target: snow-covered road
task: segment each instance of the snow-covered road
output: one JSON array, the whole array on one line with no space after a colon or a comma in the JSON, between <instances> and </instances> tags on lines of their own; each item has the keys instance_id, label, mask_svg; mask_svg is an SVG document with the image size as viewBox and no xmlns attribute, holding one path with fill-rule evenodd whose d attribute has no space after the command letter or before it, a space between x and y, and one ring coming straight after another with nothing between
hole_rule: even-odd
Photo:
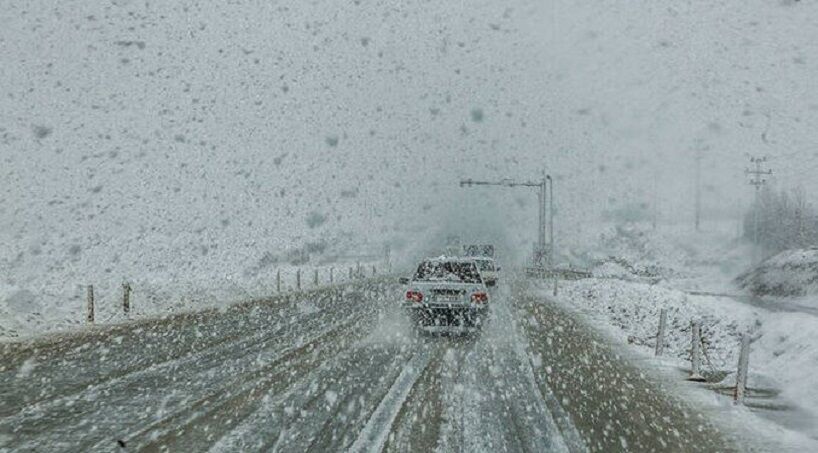
<instances>
[{"instance_id":1,"label":"snow-covered road","mask_svg":"<svg viewBox=\"0 0 818 453\"><path fill-rule=\"evenodd\" d=\"M704 416L667 396L659 384L642 374L585 327L531 291L523 279L497 288L491 319L482 334L473 336L416 336L393 306L400 289L385 281L362 283L254 304L230 310L141 323L65 337L58 342L3 346L0 373L0 450L49 451L385 451L601 451L622 450L723 451L738 448Z\"/></svg>"},{"instance_id":2,"label":"snow-covered road","mask_svg":"<svg viewBox=\"0 0 818 453\"><path fill-rule=\"evenodd\" d=\"M818 308L799 304L788 300L784 298L773 299L760 297L751 295L735 294L729 294L699 291L686 291L687 294L699 296L725 297L741 303L773 312L803 313L814 316L818 316Z\"/></svg>"}]
</instances>

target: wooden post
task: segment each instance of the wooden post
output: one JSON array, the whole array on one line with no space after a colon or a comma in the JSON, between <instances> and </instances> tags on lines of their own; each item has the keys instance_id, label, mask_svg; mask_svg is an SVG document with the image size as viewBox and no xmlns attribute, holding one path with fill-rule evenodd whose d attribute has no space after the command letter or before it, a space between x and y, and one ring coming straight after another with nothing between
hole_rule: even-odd
<instances>
[{"instance_id":1,"label":"wooden post","mask_svg":"<svg viewBox=\"0 0 818 453\"><path fill-rule=\"evenodd\" d=\"M296 278L296 288L299 292L301 289L301 270L299 269L297 269Z\"/></svg>"},{"instance_id":2,"label":"wooden post","mask_svg":"<svg viewBox=\"0 0 818 453\"><path fill-rule=\"evenodd\" d=\"M750 337L748 333L743 333L741 340L741 347L740 351L736 381L736 386L734 396L734 402L738 404L742 403L746 392L748 372L750 345Z\"/></svg>"},{"instance_id":3,"label":"wooden post","mask_svg":"<svg viewBox=\"0 0 818 453\"><path fill-rule=\"evenodd\" d=\"M376 266L374 265L372 265L372 276L374 277L376 274Z\"/></svg>"},{"instance_id":4,"label":"wooden post","mask_svg":"<svg viewBox=\"0 0 818 453\"><path fill-rule=\"evenodd\" d=\"M692 335L691 350L691 373L688 380L692 381L703 382L705 380L701 373L701 326L699 320L694 320L691 324Z\"/></svg>"},{"instance_id":5,"label":"wooden post","mask_svg":"<svg viewBox=\"0 0 818 453\"><path fill-rule=\"evenodd\" d=\"M553 287L553 297L557 297L558 293L558 279L555 274L553 278L554 278Z\"/></svg>"},{"instance_id":6,"label":"wooden post","mask_svg":"<svg viewBox=\"0 0 818 453\"><path fill-rule=\"evenodd\" d=\"M123 311L126 316L128 316L130 311L130 295L131 289L130 284L126 282L122 284L123 288Z\"/></svg>"},{"instance_id":7,"label":"wooden post","mask_svg":"<svg viewBox=\"0 0 818 453\"><path fill-rule=\"evenodd\" d=\"M276 275L276 291L280 293L281 291L281 274L280 269L278 269Z\"/></svg>"},{"instance_id":8,"label":"wooden post","mask_svg":"<svg viewBox=\"0 0 818 453\"><path fill-rule=\"evenodd\" d=\"M94 294L93 285L87 285L87 296L86 315L86 319L87 323L92 324L94 323Z\"/></svg>"},{"instance_id":9,"label":"wooden post","mask_svg":"<svg viewBox=\"0 0 818 453\"><path fill-rule=\"evenodd\" d=\"M660 317L657 335L655 349L655 356L661 356L663 352L666 325L667 317L667 313L666 309L661 309L660 313Z\"/></svg>"},{"instance_id":10,"label":"wooden post","mask_svg":"<svg viewBox=\"0 0 818 453\"><path fill-rule=\"evenodd\" d=\"M317 268L314 270L313 283L316 288L319 284L319 272Z\"/></svg>"},{"instance_id":11,"label":"wooden post","mask_svg":"<svg viewBox=\"0 0 818 453\"><path fill-rule=\"evenodd\" d=\"M334 282L334 269L332 266L329 271L329 280L331 286Z\"/></svg>"}]
</instances>

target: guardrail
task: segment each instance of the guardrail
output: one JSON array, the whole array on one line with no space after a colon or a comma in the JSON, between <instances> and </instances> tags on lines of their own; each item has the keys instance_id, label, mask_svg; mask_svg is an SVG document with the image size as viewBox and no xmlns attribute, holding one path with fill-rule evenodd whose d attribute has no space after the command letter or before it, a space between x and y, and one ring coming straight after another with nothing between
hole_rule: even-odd
<instances>
[{"instance_id":1,"label":"guardrail","mask_svg":"<svg viewBox=\"0 0 818 453\"><path fill-rule=\"evenodd\" d=\"M529 277L548 279L576 280L588 278L592 278L592 273L588 271L575 269L544 268L532 267L525 268L525 274Z\"/></svg>"},{"instance_id":2,"label":"guardrail","mask_svg":"<svg viewBox=\"0 0 818 453\"><path fill-rule=\"evenodd\" d=\"M342 282L336 276L336 267L331 267L321 270L317 268L313 269L311 286L308 286L303 276L301 268L296 269L293 286L289 290L283 281L281 271L277 271L275 277L275 294L284 294L290 292L299 292L309 289L316 289L344 283L349 283L363 280L380 275L375 265L368 266L359 264L348 266L348 279ZM97 319L96 312L99 307L96 302L94 285L86 285L86 291L85 324L94 325ZM122 315L129 320L133 306L131 296L135 292L139 291L139 286L126 281L122 286ZM109 317L107 321L113 319ZM159 316L162 314L153 314Z\"/></svg>"}]
</instances>

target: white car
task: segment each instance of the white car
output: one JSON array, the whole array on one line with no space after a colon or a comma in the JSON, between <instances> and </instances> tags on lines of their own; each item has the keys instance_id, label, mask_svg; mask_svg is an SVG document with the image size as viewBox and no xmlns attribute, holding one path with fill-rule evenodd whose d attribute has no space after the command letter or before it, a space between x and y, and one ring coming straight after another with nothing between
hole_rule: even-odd
<instances>
[{"instance_id":1,"label":"white car","mask_svg":"<svg viewBox=\"0 0 818 453\"><path fill-rule=\"evenodd\" d=\"M411 278L402 278L400 282L406 285L405 297L401 304L406 309L417 326L425 330L435 330L435 328L453 326L468 330L480 328L489 309L490 295L474 259L468 258L439 257L422 261Z\"/></svg>"},{"instance_id":2,"label":"white car","mask_svg":"<svg viewBox=\"0 0 818 453\"><path fill-rule=\"evenodd\" d=\"M500 268L493 258L485 257L473 257L473 259L477 265L478 269L482 276L487 286L491 287L496 285Z\"/></svg>"}]
</instances>

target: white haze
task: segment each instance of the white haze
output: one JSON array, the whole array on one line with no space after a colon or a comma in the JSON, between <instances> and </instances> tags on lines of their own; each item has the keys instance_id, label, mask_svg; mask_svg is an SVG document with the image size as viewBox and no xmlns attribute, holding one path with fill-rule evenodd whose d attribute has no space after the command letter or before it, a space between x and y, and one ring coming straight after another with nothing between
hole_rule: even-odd
<instances>
[{"instance_id":1,"label":"white haze","mask_svg":"<svg viewBox=\"0 0 818 453\"><path fill-rule=\"evenodd\" d=\"M694 152L703 149L704 220L735 217L737 201L747 204L746 153L770 156L781 187L809 184L810 171L818 164L813 146L818 115L818 3L771 0L679 1L354 1L230 2L38 1L0 4L0 269L6 284L33 288L49 277L70 285L142 272L178 279L243 272L267 252L280 253L320 240L344 248L379 251L386 242L405 254L456 231L469 238L494 238L523 258L534 238L536 193L517 189L461 189L459 178L539 178L543 169L556 178L559 235L569 235L599 220L601 211L632 203L659 203L662 222L692 222Z\"/></svg>"}]
</instances>

